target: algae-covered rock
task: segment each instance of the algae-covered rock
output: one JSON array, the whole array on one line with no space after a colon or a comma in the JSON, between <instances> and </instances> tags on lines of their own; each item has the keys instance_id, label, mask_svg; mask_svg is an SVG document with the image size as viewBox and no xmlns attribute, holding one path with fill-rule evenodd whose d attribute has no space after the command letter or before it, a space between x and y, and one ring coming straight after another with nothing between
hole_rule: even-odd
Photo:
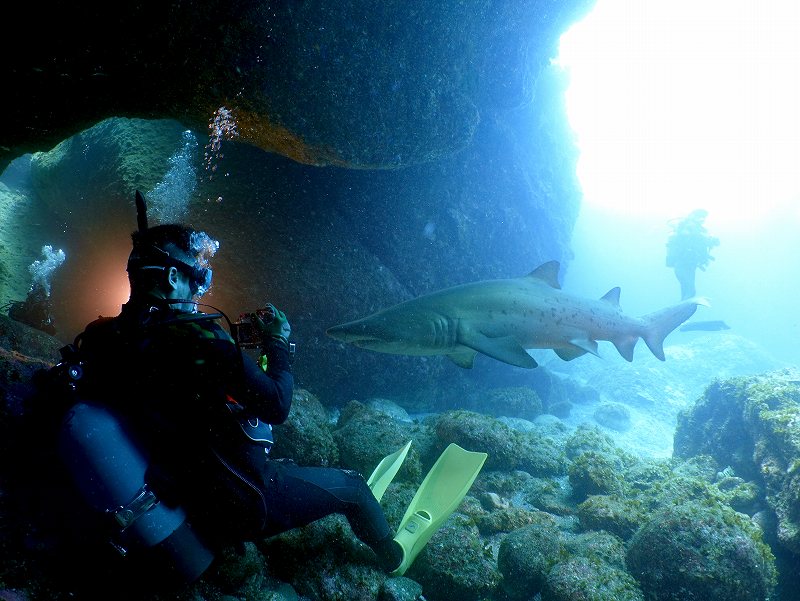
<instances>
[{"instance_id":1,"label":"algae-covered rock","mask_svg":"<svg viewBox=\"0 0 800 601\"><path fill-rule=\"evenodd\" d=\"M377 601L417 601L422 593L422 586L415 581L404 577L397 577L393 578L387 578L384 582L379 592Z\"/></svg>"},{"instance_id":2,"label":"algae-covered rock","mask_svg":"<svg viewBox=\"0 0 800 601\"><path fill-rule=\"evenodd\" d=\"M509 387L507 388L497 388L490 390L482 397L470 404L474 410L490 414L495 417L505 416L532 420L542 413L543 403L537 392L533 388L525 387Z\"/></svg>"},{"instance_id":3,"label":"algae-covered rock","mask_svg":"<svg viewBox=\"0 0 800 601\"><path fill-rule=\"evenodd\" d=\"M698 399L692 406L678 415L678 422L674 439L674 456L684 458L705 454L715 457L720 465L732 467L736 473L748 478L757 475L758 471L753 459L755 441L751 425L747 420L747 406L752 395L757 392L758 379L750 378L736 378L726 381L716 381L707 388L704 395Z\"/></svg>"},{"instance_id":4,"label":"algae-covered rock","mask_svg":"<svg viewBox=\"0 0 800 601\"><path fill-rule=\"evenodd\" d=\"M498 568L503 576L502 588L506 595L514 601L526 600L532 598L542 589L548 573L553 566L567 557L561 534L554 520L543 515L537 523L516 530L507 535L501 543L498 556Z\"/></svg>"},{"instance_id":5,"label":"algae-covered rock","mask_svg":"<svg viewBox=\"0 0 800 601\"><path fill-rule=\"evenodd\" d=\"M187 129L176 121L110 118L62 142L49 152L35 153L31 163L31 183L37 199L45 204L50 210L66 219L70 216L89 215L90 219L68 219L74 235L92 237L96 234L94 217L99 217L104 225L123 235L122 240L132 227L123 228L123 224L134 224L135 209L132 202L135 190L151 191L170 169L169 158L184 144L183 133ZM81 194L79 199L64 190L84 190L103 189L103 194Z\"/></svg>"},{"instance_id":6,"label":"algae-covered rock","mask_svg":"<svg viewBox=\"0 0 800 601\"><path fill-rule=\"evenodd\" d=\"M565 452L568 458L573 460L583 453L589 451L622 458L626 458L627 456L622 449L617 446L609 435L603 432L598 427L585 423L581 423L568 439L565 444Z\"/></svg>"},{"instance_id":7,"label":"algae-covered rock","mask_svg":"<svg viewBox=\"0 0 800 601\"><path fill-rule=\"evenodd\" d=\"M16 359L27 364L32 361L39 366L45 365L50 366L60 360L59 349L64 345L61 341L41 331L11 319L5 315L0 315L0 348L10 359ZM2 370L0 373L5 374L12 380L23 382L29 379L20 374L10 378L10 370Z\"/></svg>"},{"instance_id":8,"label":"algae-covered rock","mask_svg":"<svg viewBox=\"0 0 800 601\"><path fill-rule=\"evenodd\" d=\"M19 191L11 189L0 181L0 307L11 301L21 301L25 299L31 284L31 275L28 270L29 265L38 258L41 246L51 241L46 239L38 224L40 220L35 214L35 208L29 197Z\"/></svg>"},{"instance_id":9,"label":"algae-covered rock","mask_svg":"<svg viewBox=\"0 0 800 601\"><path fill-rule=\"evenodd\" d=\"M408 572L409 576L419 581L423 586L425 597L431 601L479 601L489 596L500 582L500 577L491 555L487 553L475 527L463 516L454 515L434 535Z\"/></svg>"},{"instance_id":10,"label":"algae-covered rock","mask_svg":"<svg viewBox=\"0 0 800 601\"><path fill-rule=\"evenodd\" d=\"M631 413L629 408L620 403L601 403L595 410L593 414L594 419L600 424L615 431L624 432L630 429L631 425Z\"/></svg>"},{"instance_id":11,"label":"algae-covered rock","mask_svg":"<svg viewBox=\"0 0 800 601\"><path fill-rule=\"evenodd\" d=\"M537 512L518 507L502 507L484 513L475 517L475 521L478 528L482 535L487 536L502 532L511 532L528 525L536 523L538 519Z\"/></svg>"},{"instance_id":12,"label":"algae-covered rock","mask_svg":"<svg viewBox=\"0 0 800 601\"><path fill-rule=\"evenodd\" d=\"M795 370L785 370L754 377L742 377L713 383L693 407L680 415L675 436L675 455L687 457L703 453L713 456L720 466L730 466L737 476L747 481L763 481L765 488L765 501L778 517L777 536L780 543L795 554L800 554L800 514L796 511L800 504L800 374ZM743 501L732 493L731 504Z\"/></svg>"},{"instance_id":13,"label":"algae-covered rock","mask_svg":"<svg viewBox=\"0 0 800 601\"><path fill-rule=\"evenodd\" d=\"M727 504L737 511L751 515L757 512L761 507L761 500L763 497L763 492L760 486L755 482L747 482L738 476L726 475L718 479L714 484Z\"/></svg>"},{"instance_id":14,"label":"algae-covered rock","mask_svg":"<svg viewBox=\"0 0 800 601\"><path fill-rule=\"evenodd\" d=\"M566 477L561 477L556 479L548 478L533 478L529 481L523 498L525 502L542 511L564 516L574 514L574 502L571 496L571 490Z\"/></svg>"},{"instance_id":15,"label":"algae-covered rock","mask_svg":"<svg viewBox=\"0 0 800 601\"><path fill-rule=\"evenodd\" d=\"M762 542L760 531L746 517L722 506L710 506L692 502L663 508L633 536L627 555L627 564L631 573L636 577L648 599L655 601L760 601L768 599L776 580L774 558L769 548Z\"/></svg>"},{"instance_id":16,"label":"algae-covered rock","mask_svg":"<svg viewBox=\"0 0 800 601\"><path fill-rule=\"evenodd\" d=\"M243 545L240 553L230 548L226 549L217 559L217 563L213 573L207 575L205 579L217 585L225 592L233 592L240 588L253 577L263 573L265 569L265 563L264 558L254 544L248 542Z\"/></svg>"},{"instance_id":17,"label":"algae-covered rock","mask_svg":"<svg viewBox=\"0 0 800 601\"><path fill-rule=\"evenodd\" d=\"M481 492L493 492L506 497L509 497L526 490L531 482L532 476L526 472L518 470L509 472L489 470L484 467L472 487L472 491L476 493Z\"/></svg>"},{"instance_id":18,"label":"algae-covered rock","mask_svg":"<svg viewBox=\"0 0 800 601\"><path fill-rule=\"evenodd\" d=\"M409 423L397 420L384 413L371 408L357 401L352 401L342 409L333 435L339 450L342 466L358 471L367 477L384 457L402 448L410 440L415 440L410 449L396 477L398 481L420 482L422 478L422 468L420 454L426 447L420 430Z\"/></svg>"},{"instance_id":19,"label":"algae-covered rock","mask_svg":"<svg viewBox=\"0 0 800 601\"><path fill-rule=\"evenodd\" d=\"M626 552L625 543L618 537L608 532L588 532L570 536L564 536L564 542L565 546L570 555L581 556L595 562L601 561L613 567L623 570L625 569L625 558Z\"/></svg>"},{"instance_id":20,"label":"algae-covered rock","mask_svg":"<svg viewBox=\"0 0 800 601\"><path fill-rule=\"evenodd\" d=\"M536 476L558 475L564 472L565 460L562 450L556 442L540 435L536 431L526 432L515 431L505 424L492 417L469 411L450 411L438 417L435 423L436 435L442 443L454 442L469 450L489 453L485 469L522 470Z\"/></svg>"},{"instance_id":21,"label":"algae-covered rock","mask_svg":"<svg viewBox=\"0 0 800 601\"><path fill-rule=\"evenodd\" d=\"M271 456L292 459L301 465L320 466L328 466L337 465L339 460L338 449L334 441L328 422L328 416L326 410L315 396L306 390L294 389L292 406L288 419L282 424L275 426L275 443Z\"/></svg>"},{"instance_id":22,"label":"algae-covered rock","mask_svg":"<svg viewBox=\"0 0 800 601\"><path fill-rule=\"evenodd\" d=\"M581 526L585 530L603 530L616 535L625 540L629 539L645 521L646 517L641 503L635 499L622 498L612 495L591 495L579 505L577 511Z\"/></svg>"},{"instance_id":23,"label":"algae-covered rock","mask_svg":"<svg viewBox=\"0 0 800 601\"><path fill-rule=\"evenodd\" d=\"M606 454L590 451L586 451L577 456L568 467L569 481L573 490L573 497L580 502L590 495L621 493L623 486L623 479L620 470L621 466L615 458Z\"/></svg>"},{"instance_id":24,"label":"algae-covered rock","mask_svg":"<svg viewBox=\"0 0 800 601\"><path fill-rule=\"evenodd\" d=\"M542 601L644 601L644 598L634 579L625 571L600 561L593 561L584 557L575 557L558 564L548 573L542 595Z\"/></svg>"},{"instance_id":25,"label":"algae-covered rock","mask_svg":"<svg viewBox=\"0 0 800 601\"><path fill-rule=\"evenodd\" d=\"M301 528L297 528L259 542L258 546L265 558L267 568L270 575L290 584L302 595L310 598L331 601L343 601L353 599L375 599L386 576L380 568L374 553L354 536L344 516L331 515Z\"/></svg>"}]
</instances>

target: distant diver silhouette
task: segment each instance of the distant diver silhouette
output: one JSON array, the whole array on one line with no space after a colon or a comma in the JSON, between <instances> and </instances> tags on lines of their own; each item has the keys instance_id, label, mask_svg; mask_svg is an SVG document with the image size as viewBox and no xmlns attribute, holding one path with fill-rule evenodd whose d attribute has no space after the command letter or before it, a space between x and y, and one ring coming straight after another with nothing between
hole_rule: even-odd
<instances>
[{"instance_id":1,"label":"distant diver silhouette","mask_svg":"<svg viewBox=\"0 0 800 601\"><path fill-rule=\"evenodd\" d=\"M704 271L709 262L715 259L710 254L711 249L720 244L719 239L709 235L704 225L704 221L709 213L703 209L697 209L679 221L673 220L669 223L673 231L666 244L667 251L666 266L673 268L681 287L681 301L696 296L695 281L695 273L698 268Z\"/></svg>"}]
</instances>

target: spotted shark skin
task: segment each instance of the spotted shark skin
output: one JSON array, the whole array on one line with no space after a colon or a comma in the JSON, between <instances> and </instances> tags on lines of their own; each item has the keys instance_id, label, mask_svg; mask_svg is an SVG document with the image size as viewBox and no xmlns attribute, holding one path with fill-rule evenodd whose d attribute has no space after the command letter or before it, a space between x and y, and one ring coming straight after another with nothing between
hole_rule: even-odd
<instances>
[{"instance_id":1,"label":"spotted shark skin","mask_svg":"<svg viewBox=\"0 0 800 601\"><path fill-rule=\"evenodd\" d=\"M476 354L480 353L509 364L525 368L534 368L538 364L525 349L552 349L561 358L568 361L587 353L598 355L598 340L610 341L627 361L632 361L634 348L640 337L659 360L665 360L663 342L667 335L694 314L698 305L709 305L704 298L693 298L641 317L626 316L619 307L620 288L613 288L599 300L587 299L562 291L558 282L559 262L551 261L540 266L528 275L520 278L480 281L444 289L403 302L360 319L332 327L326 333L333 338L366 349L384 353L421 356L444 355L461 367L472 368Z\"/></svg>"}]
</instances>

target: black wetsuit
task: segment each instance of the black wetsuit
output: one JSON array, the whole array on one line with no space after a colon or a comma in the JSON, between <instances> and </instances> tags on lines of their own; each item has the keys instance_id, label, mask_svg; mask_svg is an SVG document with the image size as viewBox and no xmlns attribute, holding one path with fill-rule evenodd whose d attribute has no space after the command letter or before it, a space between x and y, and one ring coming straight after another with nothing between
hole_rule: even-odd
<instances>
[{"instance_id":1,"label":"black wetsuit","mask_svg":"<svg viewBox=\"0 0 800 601\"><path fill-rule=\"evenodd\" d=\"M175 310L167 303L148 297L140 302L127 303L119 316L95 321L78 338L80 353L85 362L85 374L81 386L81 397L108 405L125 417L149 458L148 483L163 503L183 506L196 530L217 545L269 536L309 523L332 513L344 513L357 536L375 550L384 565L391 567L397 550L391 543L391 532L382 510L360 474L335 468L300 467L290 462L270 460L262 448L246 439L228 406L233 403L242 413L276 425L286 420L291 406L293 382L286 345L279 341L269 341L264 347L268 367L265 373L248 355L243 355L217 320Z\"/></svg>"}]
</instances>

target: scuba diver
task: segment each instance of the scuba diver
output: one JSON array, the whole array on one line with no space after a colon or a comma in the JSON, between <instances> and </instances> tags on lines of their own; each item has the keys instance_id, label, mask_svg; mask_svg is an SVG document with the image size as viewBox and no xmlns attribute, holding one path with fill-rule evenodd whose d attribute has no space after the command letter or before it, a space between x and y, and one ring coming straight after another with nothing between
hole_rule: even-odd
<instances>
[{"instance_id":1,"label":"scuba diver","mask_svg":"<svg viewBox=\"0 0 800 601\"><path fill-rule=\"evenodd\" d=\"M148 228L145 199L137 190L138 230L132 234L133 247L127 266L131 292L118 317L96 319L62 353L65 360L53 369L68 381L72 396L59 436L59 454L66 463L75 486L93 510L107 539L121 556L129 556L181 584L196 580L208 567L219 549L278 534L338 512L347 518L355 535L375 552L380 567L396 574L403 573L433 532L394 536L378 501L406 454L387 456L369 483L358 473L345 469L302 466L269 457L273 425L287 420L292 400L290 325L284 313L272 306L249 316L258 336L261 353L258 362L243 352L237 340L219 323L224 314L198 312L199 298L210 288L212 272L209 261L220 244L205 233L172 223ZM470 486L487 456L457 448L463 455L445 452L429 476L453 472L460 482L442 478L432 485L420 487L418 504L433 495L452 501L445 515L440 498L418 513L438 524L451 513Z\"/></svg>"},{"instance_id":2,"label":"scuba diver","mask_svg":"<svg viewBox=\"0 0 800 601\"><path fill-rule=\"evenodd\" d=\"M43 286L37 283L33 283L24 301L13 301L7 304L8 316L12 319L43 331L52 336L56 335L56 330L52 315L52 303L49 295Z\"/></svg>"},{"instance_id":3,"label":"scuba diver","mask_svg":"<svg viewBox=\"0 0 800 601\"><path fill-rule=\"evenodd\" d=\"M26 299L22 301L11 301L1 308L7 309L9 318L43 331L52 336L57 334L52 315L53 309L51 298L51 280L55 271L62 265L67 257L62 249L54 250L52 246L46 244L42 249L43 259L34 261L28 268L32 276L32 281Z\"/></svg>"},{"instance_id":4,"label":"scuba diver","mask_svg":"<svg viewBox=\"0 0 800 601\"><path fill-rule=\"evenodd\" d=\"M704 271L710 260L714 260L709 251L720 243L719 239L709 235L704 225L704 221L709 213L703 209L697 209L676 223L670 222L673 231L666 244L667 251L666 266L673 268L681 287L681 301L696 296L695 281L696 268Z\"/></svg>"}]
</instances>

